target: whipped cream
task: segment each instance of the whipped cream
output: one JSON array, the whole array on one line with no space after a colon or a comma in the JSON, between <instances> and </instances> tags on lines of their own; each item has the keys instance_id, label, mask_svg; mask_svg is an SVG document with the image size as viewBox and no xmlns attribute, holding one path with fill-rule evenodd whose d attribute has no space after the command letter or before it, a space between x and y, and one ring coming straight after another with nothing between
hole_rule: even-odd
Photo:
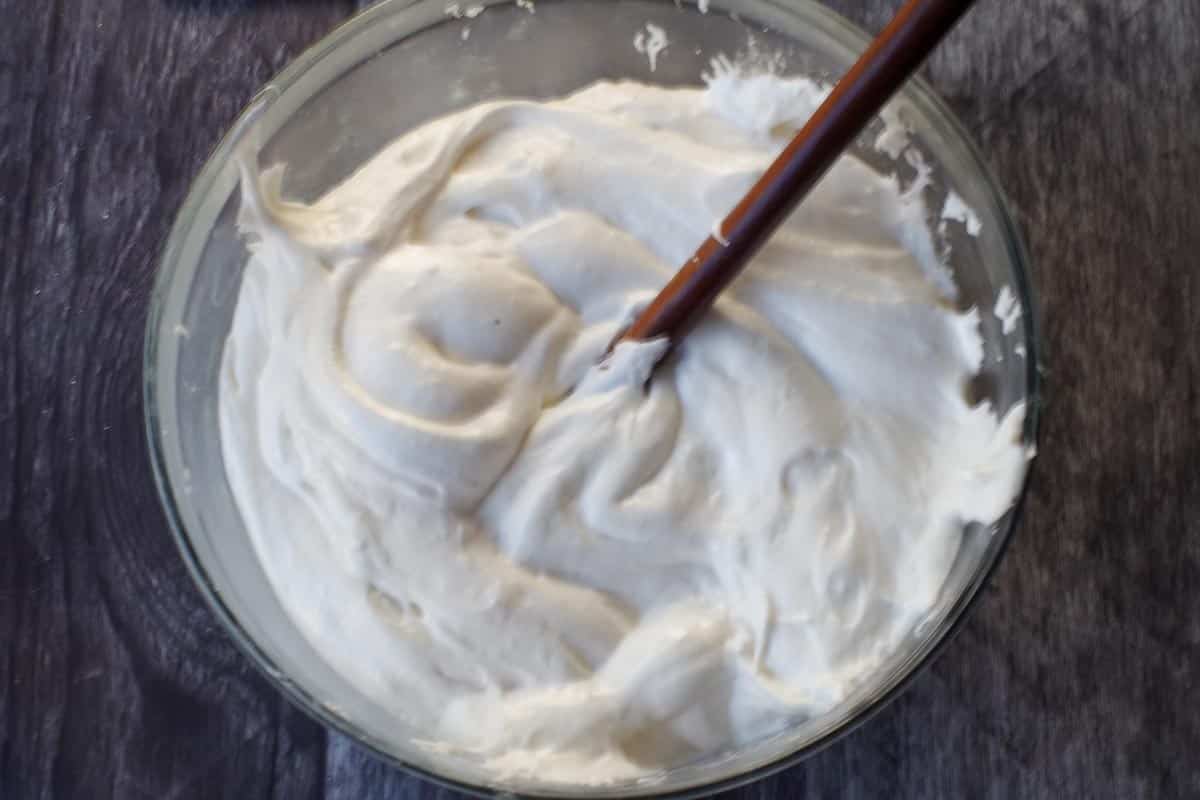
<instances>
[{"instance_id":1,"label":"whipped cream","mask_svg":"<svg viewBox=\"0 0 1200 800\"><path fill-rule=\"evenodd\" d=\"M625 344L599 366L605 347L694 250L824 96L806 79L723 72L705 89L665 89L631 83L599 83L556 102L490 101L406 133L311 206L283 198L283 168L243 174L242 224L251 251L220 374L221 435L229 482L266 573L297 626L337 670L439 748L483 761L499 775L578 784L635 779L741 746L834 707L902 646L935 605L968 521L994 522L1010 506L1025 470L1020 406L1000 420L990 406L968 406L963 388L983 359L977 312L957 313L920 196L845 156L666 363L645 383L666 342Z\"/></svg>"}]
</instances>

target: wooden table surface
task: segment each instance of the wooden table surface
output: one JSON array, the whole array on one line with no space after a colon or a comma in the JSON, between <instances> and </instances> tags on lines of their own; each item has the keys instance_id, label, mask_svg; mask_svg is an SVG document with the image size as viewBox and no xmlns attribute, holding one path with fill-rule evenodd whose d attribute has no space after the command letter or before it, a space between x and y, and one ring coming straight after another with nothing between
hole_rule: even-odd
<instances>
[{"instance_id":1,"label":"wooden table surface","mask_svg":"<svg viewBox=\"0 0 1200 800\"><path fill-rule=\"evenodd\" d=\"M928 75L974 133L1018 211L1036 264L1048 357L1049 396L1039 468L1023 525L983 599L951 647L909 690L868 725L802 765L731 798L1156 798L1200 796L1200 73L1200 4L1192 0L983 0L929 66ZM154 490L144 440L140 381L143 327L156 256L189 182L218 137L260 84L357 6L349 0L0 0L0 639L0 798L29 798L429 798L455 795L391 769L288 705L233 646L193 587L173 544ZM830 4L874 31L899 0L844 0Z\"/></svg>"}]
</instances>

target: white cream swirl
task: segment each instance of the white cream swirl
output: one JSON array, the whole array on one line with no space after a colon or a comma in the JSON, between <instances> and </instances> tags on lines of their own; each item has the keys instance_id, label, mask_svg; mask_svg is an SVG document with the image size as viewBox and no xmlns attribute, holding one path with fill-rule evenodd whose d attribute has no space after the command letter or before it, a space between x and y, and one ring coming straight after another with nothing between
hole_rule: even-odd
<instances>
[{"instance_id":1,"label":"white cream swirl","mask_svg":"<svg viewBox=\"0 0 1200 800\"><path fill-rule=\"evenodd\" d=\"M275 591L300 628L333 665L377 701L451 747L474 753L504 772L575 783L628 779L752 741L793 720L827 711L891 655L934 604L969 520L993 521L1010 505L1024 470L1019 407L1000 421L989 407L969 407L962 389L983 358L976 314L953 311L919 198L852 158L844 158L644 390L644 377L663 342L622 346L606 366L595 366L608 342L692 252L822 96L807 80L723 75L706 90L600 83L558 102L490 102L430 123L399 139L311 206L282 199L282 169L245 176L242 221L252 251L220 374L221 432L230 485Z\"/></svg>"}]
</instances>

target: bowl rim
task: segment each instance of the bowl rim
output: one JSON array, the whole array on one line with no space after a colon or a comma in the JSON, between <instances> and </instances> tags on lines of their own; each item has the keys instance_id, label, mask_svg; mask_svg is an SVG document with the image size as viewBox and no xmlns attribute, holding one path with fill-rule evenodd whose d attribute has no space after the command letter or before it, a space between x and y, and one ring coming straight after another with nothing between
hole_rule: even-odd
<instances>
[{"instance_id":1,"label":"bowl rim","mask_svg":"<svg viewBox=\"0 0 1200 800\"><path fill-rule=\"evenodd\" d=\"M239 141L266 108L330 54L380 20L430 5L438 0L383 0L349 17L291 61L250 100L207 157L178 210L158 262L147 316L143 357L143 399L145 432L156 489L175 543L200 594L241 651L291 703L327 729L345 735L388 764L444 787L480 797L580 798L546 793L519 794L492 786L464 782L403 760L382 742L336 713L278 667L226 604L194 548L180 512L167 461L159 409L158 362L168 290L173 284L185 242L190 236L200 208L213 189ZM842 739L879 713L908 688L956 636L1006 552L1022 518L1037 459L1031 457L1005 526L993 532L998 544L986 550L983 559L930 638L913 652L908 666L901 669L858 709L826 732L775 759L722 779L657 792L651 783L614 797L699 798L745 785L786 770ZM1002 228L1000 232L1012 269L1013 286L1023 312L1020 321L1026 344L1024 440L1037 451L1043 407L1043 378L1039 308L1032 281L1032 263L1010 205L968 131L922 76L917 75L901 92L926 120L943 126L940 135L956 143L969 170L975 174ZM871 39L861 28L815 0L754 0L780 14L810 17L835 44L861 52ZM505 5L512 0L480 0L478 6ZM710 13L731 14L716 0ZM686 0L685 6L696 5L697 0Z\"/></svg>"}]
</instances>

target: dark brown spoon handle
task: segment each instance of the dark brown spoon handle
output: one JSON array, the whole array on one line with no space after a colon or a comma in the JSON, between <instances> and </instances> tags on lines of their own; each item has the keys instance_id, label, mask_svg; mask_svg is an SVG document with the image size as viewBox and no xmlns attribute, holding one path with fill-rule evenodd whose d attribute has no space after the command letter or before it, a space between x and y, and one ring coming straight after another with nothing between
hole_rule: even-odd
<instances>
[{"instance_id":1,"label":"dark brown spoon handle","mask_svg":"<svg viewBox=\"0 0 1200 800\"><path fill-rule=\"evenodd\" d=\"M718 233L708 237L688 261L618 340L646 340L666 335L674 346L699 320L723 290L813 187L969 8L974 0L908 0L800 131L720 225Z\"/></svg>"}]
</instances>

